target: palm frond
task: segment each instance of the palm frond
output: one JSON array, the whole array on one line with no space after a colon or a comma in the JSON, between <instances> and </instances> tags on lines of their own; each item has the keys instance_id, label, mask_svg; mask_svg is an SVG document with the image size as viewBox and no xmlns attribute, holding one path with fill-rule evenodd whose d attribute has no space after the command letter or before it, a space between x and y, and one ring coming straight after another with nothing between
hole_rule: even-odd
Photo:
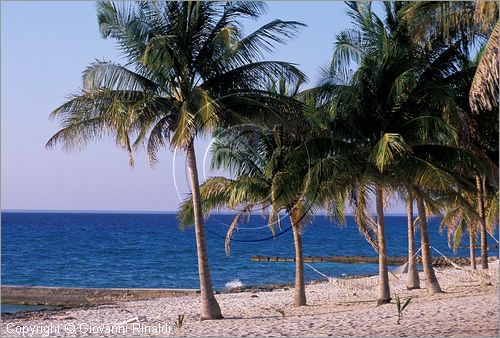
<instances>
[{"instance_id":1,"label":"palm frond","mask_svg":"<svg viewBox=\"0 0 500 338\"><path fill-rule=\"evenodd\" d=\"M289 82L294 83L298 83L303 82L306 78L305 74L300 71L294 64L280 61L260 61L245 64L215 76L206 79L202 86L206 90L210 90L219 93L220 98L226 95L233 95L238 92L236 91L266 89L269 79L283 77Z\"/></svg>"},{"instance_id":2,"label":"palm frond","mask_svg":"<svg viewBox=\"0 0 500 338\"><path fill-rule=\"evenodd\" d=\"M405 141L401 135L394 133L385 133L376 144L371 152L369 160L374 163L379 170L383 172L385 168L395 161L399 157L406 156L411 153L411 147L407 145Z\"/></svg>"},{"instance_id":3,"label":"palm frond","mask_svg":"<svg viewBox=\"0 0 500 338\"><path fill-rule=\"evenodd\" d=\"M489 38L477 68L471 87L469 97L470 105L473 111L486 110L494 110L498 109L499 97L499 67L498 63L499 57L499 36L500 22L497 22L494 29Z\"/></svg>"},{"instance_id":4,"label":"palm frond","mask_svg":"<svg viewBox=\"0 0 500 338\"><path fill-rule=\"evenodd\" d=\"M141 75L129 70L122 66L112 62L100 61L96 61L87 67L82 76L83 90L89 92L104 88L110 90L137 91L150 91L154 92L158 91L158 86L156 83Z\"/></svg>"},{"instance_id":5,"label":"palm frond","mask_svg":"<svg viewBox=\"0 0 500 338\"><path fill-rule=\"evenodd\" d=\"M182 147L189 143L192 138L195 132L196 124L195 117L196 111L193 107L188 101L184 101L181 105L177 121L177 125L171 139L170 143L175 147Z\"/></svg>"},{"instance_id":6,"label":"palm frond","mask_svg":"<svg viewBox=\"0 0 500 338\"><path fill-rule=\"evenodd\" d=\"M444 121L441 117L436 116L422 115L411 119L403 124L401 127L406 136L415 144L436 143L447 143L451 141L454 142L457 138L456 129L452 126Z\"/></svg>"},{"instance_id":7,"label":"palm frond","mask_svg":"<svg viewBox=\"0 0 500 338\"><path fill-rule=\"evenodd\" d=\"M249 62L263 58L263 52L273 52L275 44L284 44L289 39L295 37L299 28L307 25L297 21L285 21L276 19L262 26L244 38L237 42L228 61L232 61L236 64L248 63Z\"/></svg>"},{"instance_id":8,"label":"palm frond","mask_svg":"<svg viewBox=\"0 0 500 338\"><path fill-rule=\"evenodd\" d=\"M232 238L234 232L237 228L240 218L246 214L250 214L253 206L252 204L248 205L244 208L244 209L237 213L230 225L227 232L225 240L225 251L227 256L231 255L230 254L230 242Z\"/></svg>"},{"instance_id":9,"label":"palm frond","mask_svg":"<svg viewBox=\"0 0 500 338\"><path fill-rule=\"evenodd\" d=\"M424 187L431 187L434 189L439 189L443 191L449 191L449 188L453 186L456 182L455 177L445 170L426 160L416 157L410 157L408 160L400 164L398 169L406 173L414 185Z\"/></svg>"},{"instance_id":10,"label":"palm frond","mask_svg":"<svg viewBox=\"0 0 500 338\"><path fill-rule=\"evenodd\" d=\"M206 216L211 211L215 209L220 209L229 204L230 195L234 188L234 181L223 177L213 177L204 182L200 187L200 193L202 201L202 210ZM186 229L194 224L194 212L191 194L182 203L178 209L177 216L179 223L179 227L182 229Z\"/></svg>"},{"instance_id":11,"label":"palm frond","mask_svg":"<svg viewBox=\"0 0 500 338\"><path fill-rule=\"evenodd\" d=\"M493 228L494 229L498 226L499 220L499 195L498 190L491 198L488 204L488 207L486 215L486 225L490 232L493 232Z\"/></svg>"},{"instance_id":12,"label":"palm frond","mask_svg":"<svg viewBox=\"0 0 500 338\"><path fill-rule=\"evenodd\" d=\"M136 108L148 103L150 97L147 93L139 91L99 90L75 95L68 101L56 109L51 114L51 118L56 118L61 121L62 129L49 140L46 145L49 149L59 143L63 143L64 149L81 149L91 140L96 140L113 135L118 146L128 151L130 164L133 165L132 150L130 139L130 135L136 132L137 127L135 123L138 114L141 109Z\"/></svg>"},{"instance_id":13,"label":"palm frond","mask_svg":"<svg viewBox=\"0 0 500 338\"><path fill-rule=\"evenodd\" d=\"M176 43L176 36L170 35L162 35L160 36L156 36L149 40L140 59L141 64L147 67L156 73L163 74L168 74L172 69L181 64L183 60L177 60L179 56L175 49L177 48Z\"/></svg>"},{"instance_id":14,"label":"palm frond","mask_svg":"<svg viewBox=\"0 0 500 338\"><path fill-rule=\"evenodd\" d=\"M353 63L359 64L363 55L366 53L365 44L361 32L353 29L349 29L341 32L336 36L335 47L330 66L330 72L335 73L341 69L341 65L347 67Z\"/></svg>"},{"instance_id":15,"label":"palm frond","mask_svg":"<svg viewBox=\"0 0 500 338\"><path fill-rule=\"evenodd\" d=\"M358 228L359 232L364 235L365 238L368 242L374 249L378 254L377 225L373 216L370 211L370 204L367 198L367 194L374 189L368 186L363 184L359 184L357 188L351 193L350 203Z\"/></svg>"}]
</instances>

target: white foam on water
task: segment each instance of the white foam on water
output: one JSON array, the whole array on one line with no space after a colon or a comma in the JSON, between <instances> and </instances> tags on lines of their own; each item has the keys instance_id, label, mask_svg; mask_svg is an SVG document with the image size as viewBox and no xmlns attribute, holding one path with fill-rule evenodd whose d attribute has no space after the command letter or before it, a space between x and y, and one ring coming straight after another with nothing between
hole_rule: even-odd
<instances>
[{"instance_id":1,"label":"white foam on water","mask_svg":"<svg viewBox=\"0 0 500 338\"><path fill-rule=\"evenodd\" d=\"M236 288L238 287L242 287L244 285L239 279L235 279L226 283L225 286L228 289Z\"/></svg>"}]
</instances>

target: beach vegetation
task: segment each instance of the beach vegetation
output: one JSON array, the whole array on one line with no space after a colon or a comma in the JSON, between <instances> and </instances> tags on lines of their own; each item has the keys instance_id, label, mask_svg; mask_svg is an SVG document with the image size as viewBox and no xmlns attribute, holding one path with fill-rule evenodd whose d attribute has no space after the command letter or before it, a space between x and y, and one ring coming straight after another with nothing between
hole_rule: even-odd
<instances>
[{"instance_id":1,"label":"beach vegetation","mask_svg":"<svg viewBox=\"0 0 500 338\"><path fill-rule=\"evenodd\" d=\"M281 319L284 320L286 319L286 312L285 308L281 307L276 309L275 309L277 313L279 313L281 315Z\"/></svg>"},{"instance_id":2,"label":"beach vegetation","mask_svg":"<svg viewBox=\"0 0 500 338\"><path fill-rule=\"evenodd\" d=\"M177 329L179 335L181 335L183 330L183 328L185 321L185 314L178 314L176 319L174 322L174 324Z\"/></svg>"},{"instance_id":3,"label":"beach vegetation","mask_svg":"<svg viewBox=\"0 0 500 338\"><path fill-rule=\"evenodd\" d=\"M397 313L397 325L400 325L400 321L403 316L403 312L405 309L410 303L412 299L411 297L407 298L402 304L399 295L396 295L395 297Z\"/></svg>"}]
</instances>

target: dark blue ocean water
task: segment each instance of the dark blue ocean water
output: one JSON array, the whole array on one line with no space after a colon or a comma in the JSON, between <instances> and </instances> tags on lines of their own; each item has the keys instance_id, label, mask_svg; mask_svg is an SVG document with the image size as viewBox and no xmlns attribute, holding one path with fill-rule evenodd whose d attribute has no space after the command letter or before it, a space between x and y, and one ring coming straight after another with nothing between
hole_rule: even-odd
<instances>
[{"instance_id":1,"label":"dark blue ocean water","mask_svg":"<svg viewBox=\"0 0 500 338\"><path fill-rule=\"evenodd\" d=\"M2 284L81 287L130 287L199 288L194 230L180 231L174 214L100 213L33 213L1 212L2 267ZM232 215L211 215L206 222L206 233L213 284L216 289L222 289L228 281L238 279L245 285L292 282L294 278L294 263L250 262L251 255L294 256L292 231L287 232L273 239L259 242L232 242L230 256L226 256L224 249L224 237ZM304 255L357 255L376 256L374 251L359 233L353 220L349 217L347 226L339 227L332 224L327 216L317 216L305 228L303 237ZM406 226L406 216L388 216L385 221L389 255L405 255L407 251ZM354 264L316 263L315 267L329 276L368 274L377 274L377 264ZM253 215L234 235L235 240L249 240L266 238L271 236L266 220L259 215ZM439 235L438 229L439 219L433 217L430 221L430 232L431 244L447 255L455 255L447 246L446 234ZM306 267L305 274L307 280L322 278L317 273ZM468 249L459 249L457 255L468 256ZM498 249L490 249L490 254L498 255ZM290 226L285 218L282 230ZM464 246L469 240L464 238Z\"/></svg>"}]
</instances>

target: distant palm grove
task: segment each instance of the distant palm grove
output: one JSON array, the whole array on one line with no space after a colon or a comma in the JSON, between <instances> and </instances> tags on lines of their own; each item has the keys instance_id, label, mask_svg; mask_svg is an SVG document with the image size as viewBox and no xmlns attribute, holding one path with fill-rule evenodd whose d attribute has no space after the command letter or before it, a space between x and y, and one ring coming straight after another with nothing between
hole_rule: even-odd
<instances>
[{"instance_id":1,"label":"distant palm grove","mask_svg":"<svg viewBox=\"0 0 500 338\"><path fill-rule=\"evenodd\" d=\"M114 39L127 61L126 66L106 61L95 61L83 71L82 89L50 114L61 123L61 130L51 137L46 146L51 147L59 143L68 148L80 148L92 140L113 136L117 145L132 154L138 148L145 147L153 165L163 147L186 152L191 194L179 208L178 218L181 228L194 225L197 247L202 319L219 319L223 316L212 287L205 240L204 219L212 210L235 209L235 217L226 238L226 251L230 249L232 234L245 214L264 209L273 234L283 216L291 220L296 257L294 306L306 305L301 235L303 227L315 212L327 212L339 224L345 223L345 209L352 211L360 231L379 255L379 284L377 304L391 301L386 254L384 212L388 199L394 196L406 202L408 214L408 289L421 288L415 253L421 252L425 287L430 294L443 292L431 264L432 253L427 220L430 214L443 216L441 226L453 246L457 247L463 234L469 233L471 268L488 269L488 237L498 225L498 208L499 10L497 1L455 2L345 2L346 13L352 20L352 27L331 37L334 46L328 67L322 67L322 80L311 84L297 66L282 60L270 61L263 57L293 38L300 39L301 22L275 19L247 35L243 34L242 19L257 18L266 10L263 2L153 2L99 2L96 8L101 37ZM212 167L227 170L231 177L213 177L199 184L194 143L199 135L212 135ZM415 229L420 228L421 249L415 246ZM481 246L481 255L476 268L475 245Z\"/></svg>"}]
</instances>

